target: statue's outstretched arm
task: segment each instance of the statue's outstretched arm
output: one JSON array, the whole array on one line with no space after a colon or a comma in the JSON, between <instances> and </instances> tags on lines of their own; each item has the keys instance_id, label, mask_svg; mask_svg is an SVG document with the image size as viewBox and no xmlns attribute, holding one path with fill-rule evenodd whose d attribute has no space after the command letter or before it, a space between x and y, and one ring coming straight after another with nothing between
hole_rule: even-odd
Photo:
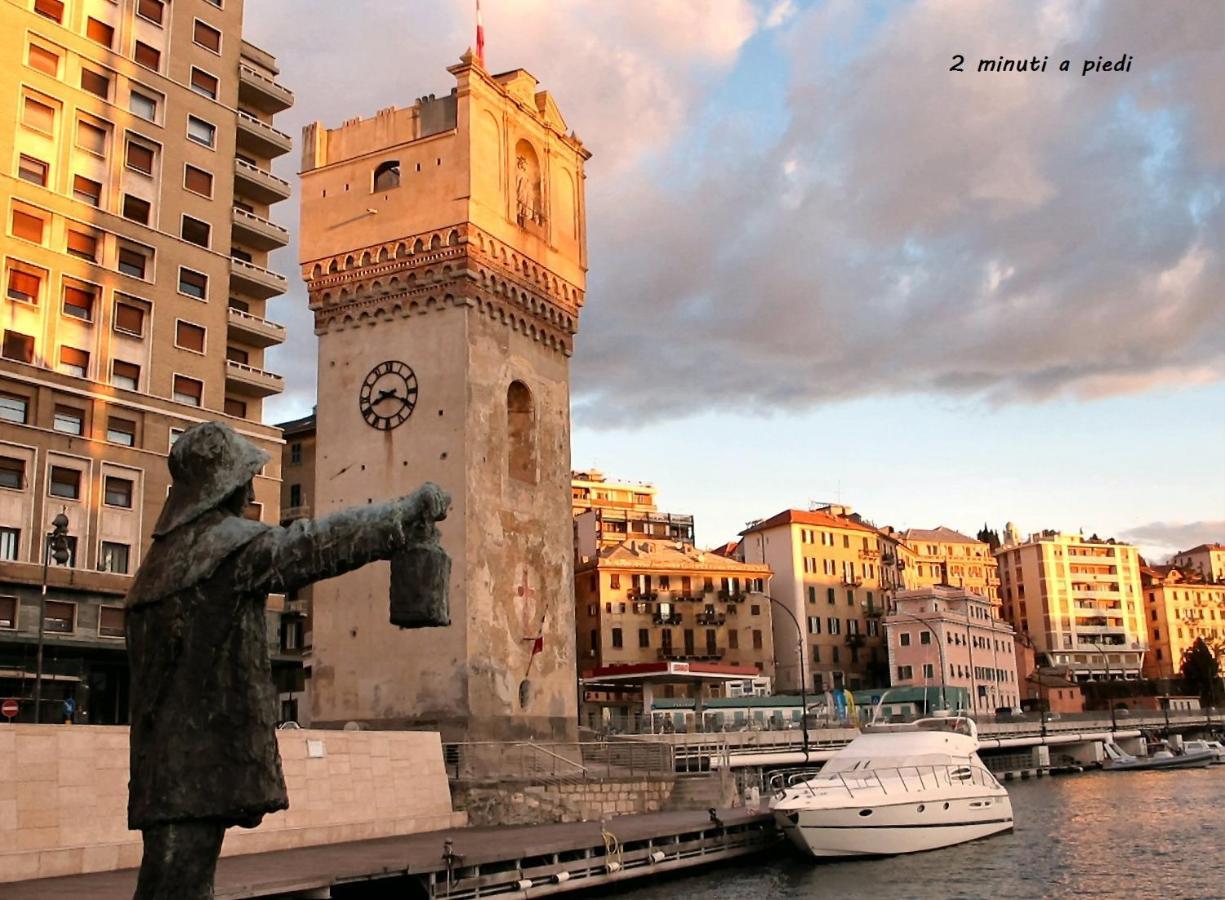
<instances>
[{"instance_id":1,"label":"statue's outstretched arm","mask_svg":"<svg viewBox=\"0 0 1225 900\"><path fill-rule=\"evenodd\" d=\"M317 520L299 520L284 528L273 528L244 547L236 557L236 583L273 592L286 592L353 570L373 561L387 558L409 545L435 543L438 539L437 521L443 519L450 504L449 495L434 484L427 483L411 495L390 502L350 508Z\"/></svg>"}]
</instances>

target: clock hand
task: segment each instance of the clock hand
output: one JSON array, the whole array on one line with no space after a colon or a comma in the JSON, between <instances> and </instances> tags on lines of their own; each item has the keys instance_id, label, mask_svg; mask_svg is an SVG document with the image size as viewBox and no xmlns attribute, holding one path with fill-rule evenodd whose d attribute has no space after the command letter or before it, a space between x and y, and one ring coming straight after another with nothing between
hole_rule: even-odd
<instances>
[{"instance_id":1,"label":"clock hand","mask_svg":"<svg viewBox=\"0 0 1225 900\"><path fill-rule=\"evenodd\" d=\"M374 402L379 403L389 399L401 399L395 389L386 389L384 390L380 390L378 396Z\"/></svg>"}]
</instances>

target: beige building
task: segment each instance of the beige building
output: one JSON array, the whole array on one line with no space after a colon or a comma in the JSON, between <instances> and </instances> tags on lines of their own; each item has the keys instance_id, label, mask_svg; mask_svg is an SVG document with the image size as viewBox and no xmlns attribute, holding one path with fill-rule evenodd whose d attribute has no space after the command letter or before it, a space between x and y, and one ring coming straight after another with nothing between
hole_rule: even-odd
<instances>
[{"instance_id":1,"label":"beige building","mask_svg":"<svg viewBox=\"0 0 1225 900\"><path fill-rule=\"evenodd\" d=\"M988 544L943 526L932 529L907 529L902 535L911 560L907 574L908 584L913 588L949 585L964 589L995 602L999 600L998 565Z\"/></svg>"},{"instance_id":2,"label":"beige building","mask_svg":"<svg viewBox=\"0 0 1225 900\"><path fill-rule=\"evenodd\" d=\"M1225 545L1218 543L1206 543L1175 554L1170 560L1170 564L1180 569L1187 570L1197 573L1208 582L1225 583Z\"/></svg>"},{"instance_id":3,"label":"beige building","mask_svg":"<svg viewBox=\"0 0 1225 900\"><path fill-rule=\"evenodd\" d=\"M65 698L75 701L77 721L123 722L127 709L122 601L168 489L167 451L180 431L206 418L225 421L272 453L274 460L256 481L256 515L276 522L279 505L279 432L260 423L262 398L281 391L281 377L263 370L264 349L284 341L284 328L266 319L266 302L285 290L287 280L267 269L267 253L287 243L288 232L268 220L269 205L290 196L289 184L269 172L269 160L290 150L290 139L271 125L272 115L291 106L294 96L278 82L274 58L242 39L242 3L167 3L160 0L27 0L0 3L0 47L8 64L0 99L0 154L4 184L0 254L4 287L0 369L0 696L31 697L45 536L60 511L68 516L72 560L48 573L46 713L55 719Z\"/></svg>"},{"instance_id":4,"label":"beige building","mask_svg":"<svg viewBox=\"0 0 1225 900\"><path fill-rule=\"evenodd\" d=\"M312 616L313 585L286 594L283 612L273 646L274 657L298 663L293 680L287 679L281 686L282 719L295 721L304 727L310 725L310 710L308 692L311 674ZM313 413L308 416L279 424L282 434L280 520L283 526L298 519L313 518L314 512L316 437L316 421Z\"/></svg>"},{"instance_id":5,"label":"beige building","mask_svg":"<svg viewBox=\"0 0 1225 900\"><path fill-rule=\"evenodd\" d=\"M594 556L598 549L613 546L627 540L669 540L694 544L694 516L659 512L656 499L658 489L652 484L611 481L597 469L582 472L573 472L571 483L573 513L575 518L575 555L580 559Z\"/></svg>"},{"instance_id":6,"label":"beige building","mask_svg":"<svg viewBox=\"0 0 1225 900\"><path fill-rule=\"evenodd\" d=\"M492 75L468 52L449 71L456 82L451 92L328 129L318 122L305 128L302 166L301 259L319 339L315 514L394 497L432 480L448 491L454 501L441 535L453 562L450 584L452 625L443 630L399 631L388 622L389 568L378 564L313 587L311 717L316 726L361 721L381 727L413 725L440 729L446 738L573 737L577 723L570 476L569 361L586 287L584 165L589 155L567 124L553 98L523 69Z\"/></svg>"},{"instance_id":7,"label":"beige building","mask_svg":"<svg viewBox=\"0 0 1225 900\"><path fill-rule=\"evenodd\" d=\"M1003 614L1018 632L1028 634L1034 645L1039 667L1066 667L1078 680L1135 679L1140 675L1147 647L1147 630L1143 619L1138 553L1135 546L1049 531L1039 532L1022 541L1010 523L1002 546L997 552Z\"/></svg>"},{"instance_id":8,"label":"beige building","mask_svg":"<svg viewBox=\"0 0 1225 900\"><path fill-rule=\"evenodd\" d=\"M1209 582L1195 569L1180 569L1174 566L1155 566L1141 568L1145 615L1150 647L1144 662L1144 675L1149 678L1174 678L1180 676L1184 654L1198 639L1202 639L1217 655L1225 667L1225 582Z\"/></svg>"},{"instance_id":9,"label":"beige building","mask_svg":"<svg viewBox=\"0 0 1225 900\"><path fill-rule=\"evenodd\" d=\"M768 566L750 565L669 541L632 540L601 549L598 556L583 561L576 567L576 640L581 671L613 666L670 661L722 663L755 667L762 676L773 677L774 661L770 605L761 594L771 575Z\"/></svg>"},{"instance_id":10,"label":"beige building","mask_svg":"<svg viewBox=\"0 0 1225 900\"><path fill-rule=\"evenodd\" d=\"M889 595L902 586L898 539L871 527L846 506L828 506L809 511L791 509L752 524L744 531L738 552L746 562L766 566L774 573L768 591L786 609L773 614L774 640L777 651L777 678L781 690L798 691L801 668L793 616L805 630L803 666L809 689L819 692L843 686L852 690L887 685L889 675L880 617L889 604Z\"/></svg>"}]
</instances>

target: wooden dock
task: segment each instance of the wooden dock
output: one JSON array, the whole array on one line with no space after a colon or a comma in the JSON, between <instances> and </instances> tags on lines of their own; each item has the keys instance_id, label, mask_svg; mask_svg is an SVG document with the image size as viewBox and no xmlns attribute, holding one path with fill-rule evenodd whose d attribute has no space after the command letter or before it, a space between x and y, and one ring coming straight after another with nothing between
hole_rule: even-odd
<instances>
[{"instance_id":1,"label":"wooden dock","mask_svg":"<svg viewBox=\"0 0 1225 900\"><path fill-rule=\"evenodd\" d=\"M715 813L677 812L617 817L607 821L499 828L461 829L222 858L219 862L216 880L216 900L247 898L320 898L361 896L360 886L380 882L389 889L395 883L420 886L421 896L454 900L501 895L537 897L602 886L655 874L702 866L762 851L776 845L780 838L770 815L736 808ZM1 884L0 895L9 900L130 900L135 887L136 870Z\"/></svg>"}]
</instances>

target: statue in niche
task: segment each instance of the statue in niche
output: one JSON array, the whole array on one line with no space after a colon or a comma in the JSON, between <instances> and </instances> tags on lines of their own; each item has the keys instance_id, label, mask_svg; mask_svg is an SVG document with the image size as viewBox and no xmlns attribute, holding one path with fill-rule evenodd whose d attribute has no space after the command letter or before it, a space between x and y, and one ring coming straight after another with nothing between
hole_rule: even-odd
<instances>
[{"instance_id":1,"label":"statue in niche","mask_svg":"<svg viewBox=\"0 0 1225 900\"><path fill-rule=\"evenodd\" d=\"M385 558L393 560L392 622L413 627L447 624L446 602L449 560L439 544L437 522L445 517L450 501L446 493L430 483L401 499L349 509L316 521L302 519L283 529L243 517L253 497L253 479L270 457L223 424L209 421L187 430L173 446L168 462L174 483L154 530L154 539L127 598L127 640L131 672L131 745L128 826L143 832L144 852L135 897L139 900L204 900L212 897L216 866L226 827L256 827L266 814L289 807L275 731L276 692L272 680L266 639L265 606L269 592L287 592ZM397 613L397 589L420 608Z\"/></svg>"},{"instance_id":2,"label":"statue in niche","mask_svg":"<svg viewBox=\"0 0 1225 900\"><path fill-rule=\"evenodd\" d=\"M531 174L525 157L521 155L517 157L516 197L517 201L517 219L521 226L532 220L534 214L533 195L533 188Z\"/></svg>"}]
</instances>

